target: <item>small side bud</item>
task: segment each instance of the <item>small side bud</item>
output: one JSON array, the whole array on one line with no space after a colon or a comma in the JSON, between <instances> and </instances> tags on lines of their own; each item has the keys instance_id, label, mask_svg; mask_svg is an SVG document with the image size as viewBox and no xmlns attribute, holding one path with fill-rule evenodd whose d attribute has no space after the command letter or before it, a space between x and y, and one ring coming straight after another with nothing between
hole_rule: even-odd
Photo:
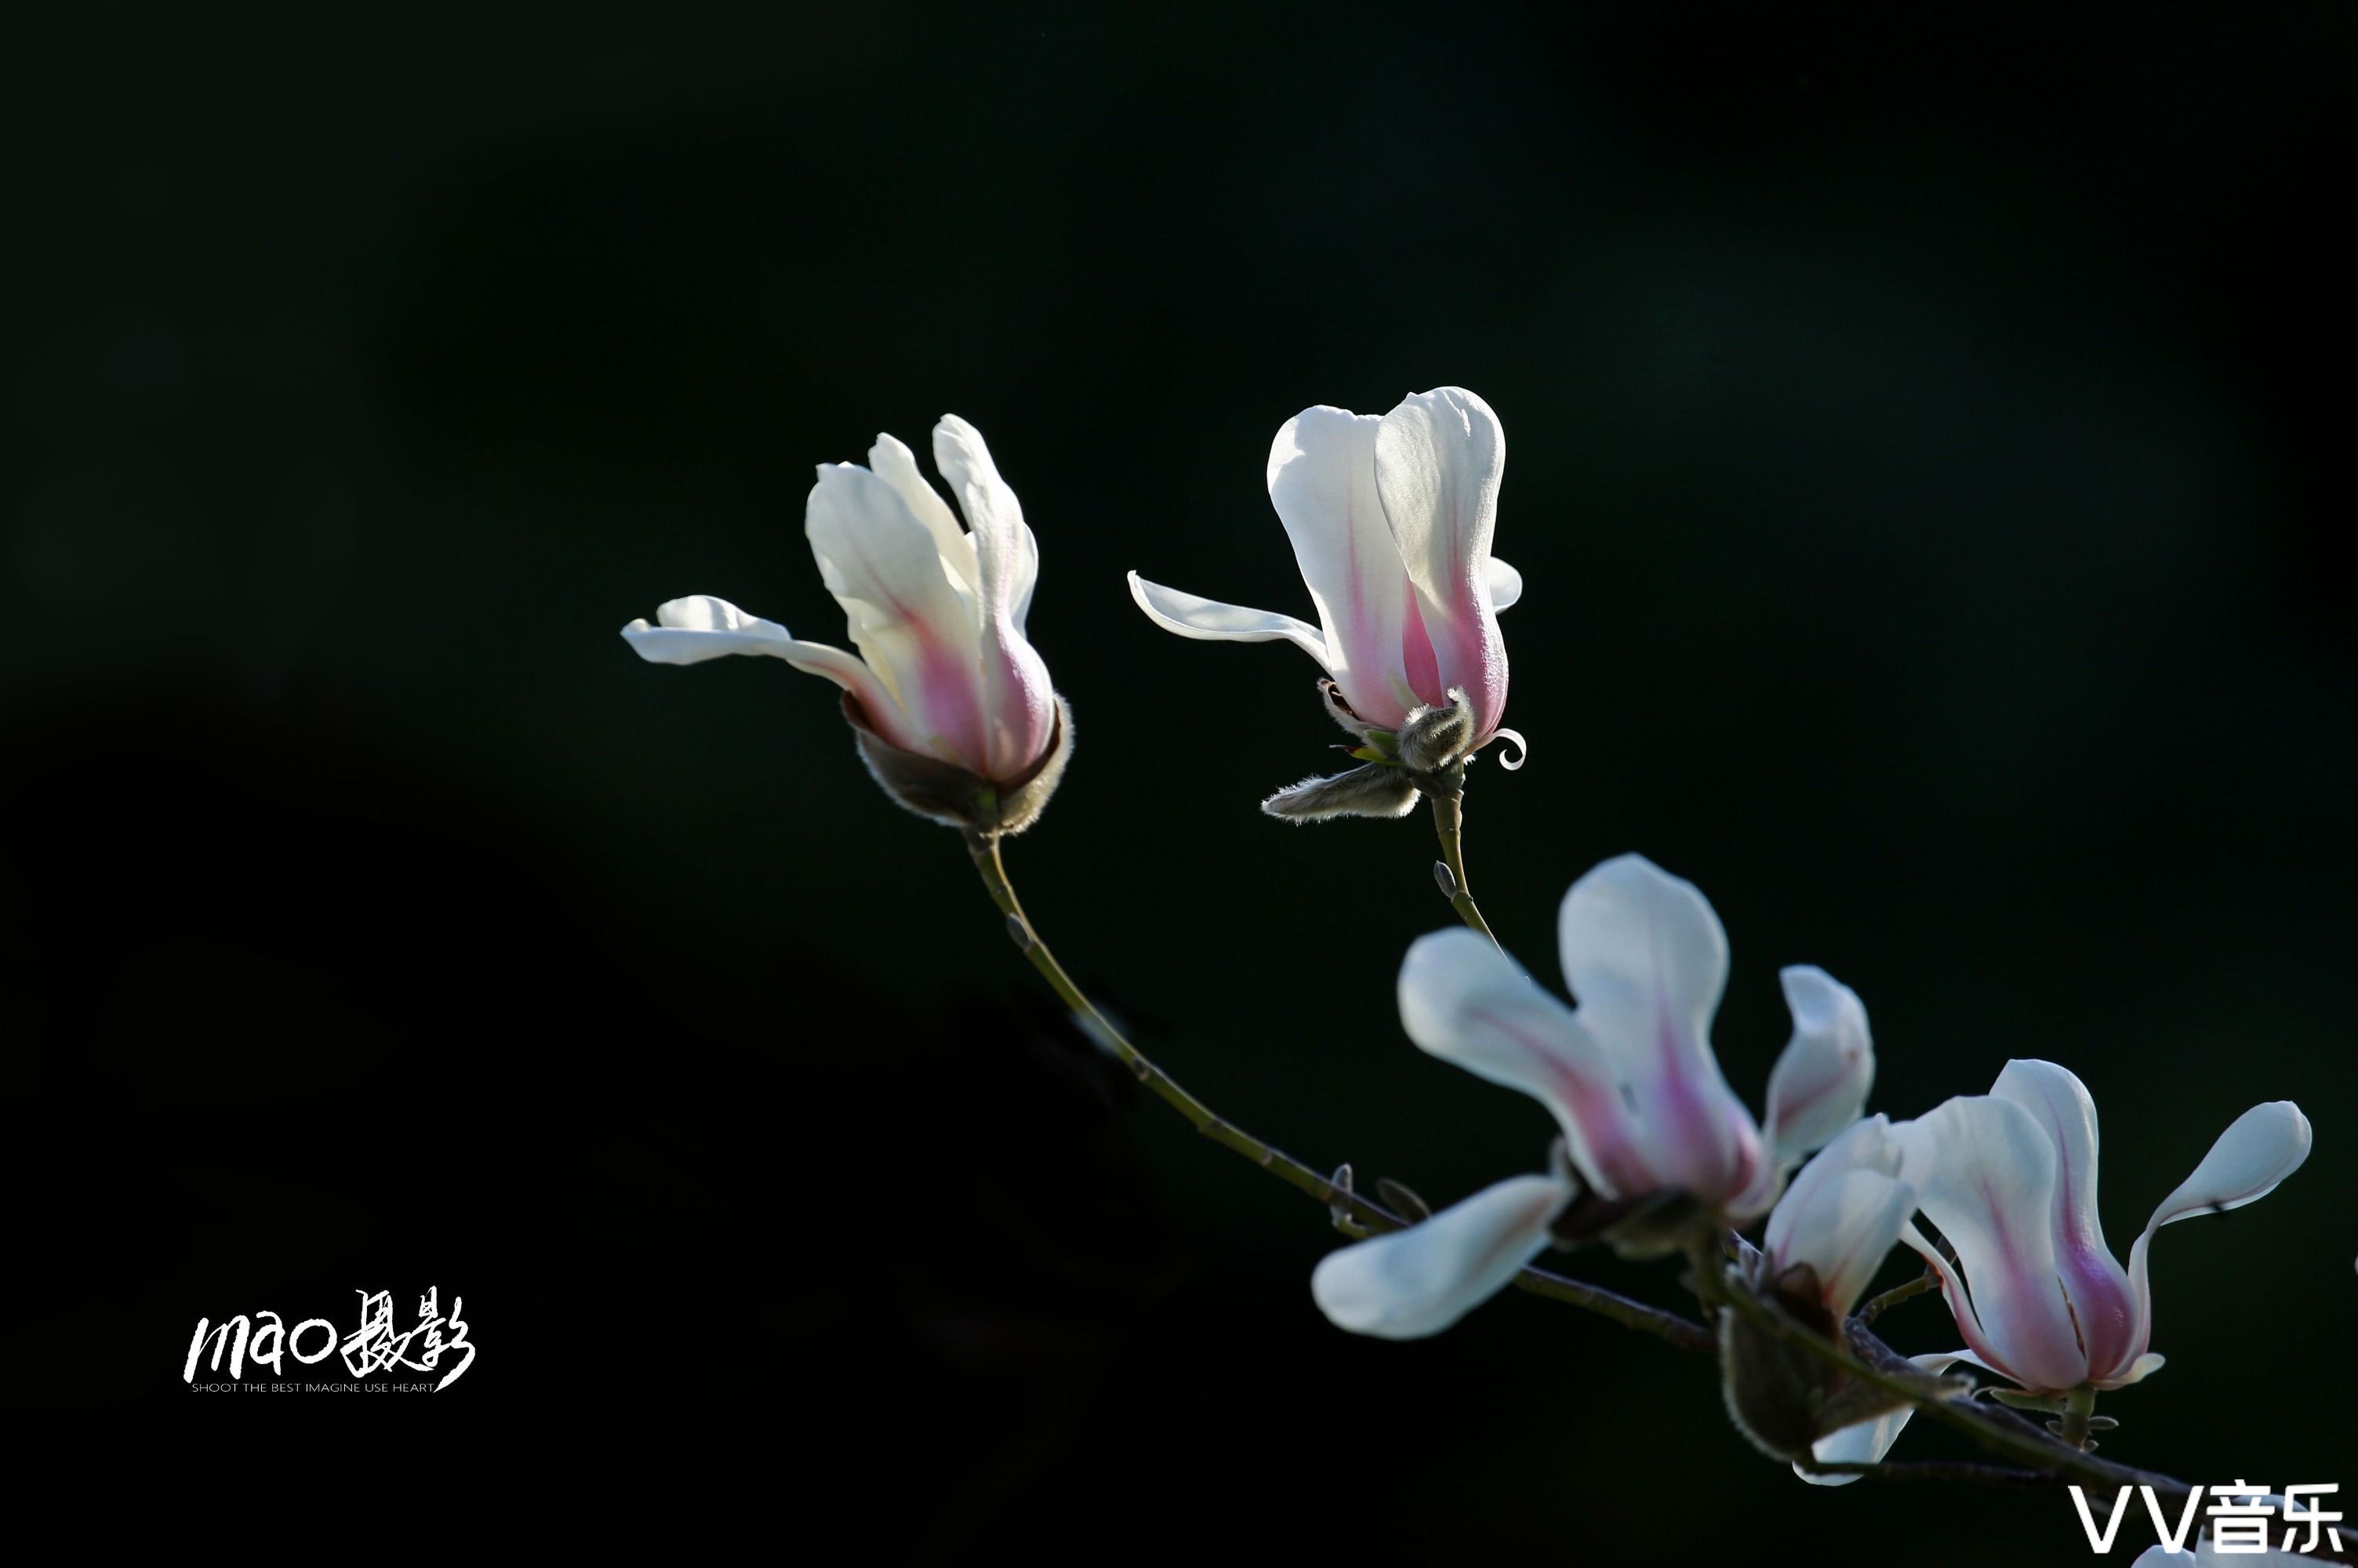
<instances>
[{"instance_id":1,"label":"small side bud","mask_svg":"<svg viewBox=\"0 0 2358 1568\"><path fill-rule=\"evenodd\" d=\"M1354 1194L1354 1173L1351 1164L1345 1162L1337 1167L1330 1179L1330 1185L1336 1194L1347 1197ZM1330 1202L1330 1217L1336 1227L1348 1234L1355 1234L1351 1205L1347 1202Z\"/></svg>"},{"instance_id":2,"label":"small side bud","mask_svg":"<svg viewBox=\"0 0 2358 1568\"><path fill-rule=\"evenodd\" d=\"M1006 916L1006 925L1008 933L1019 952L1028 955L1032 950L1033 944L1033 936L1024 919L1020 914L1011 914Z\"/></svg>"},{"instance_id":3,"label":"small side bud","mask_svg":"<svg viewBox=\"0 0 2358 1568\"><path fill-rule=\"evenodd\" d=\"M1007 781L986 780L952 762L903 750L885 740L872 729L856 698L847 691L841 698L841 713L854 731L858 750L871 774L888 795L913 813L945 825L991 837L1020 833L1036 820L1060 783L1071 749L1072 720L1069 707L1061 696L1055 697L1056 724L1046 750L1028 770Z\"/></svg>"},{"instance_id":4,"label":"small side bud","mask_svg":"<svg viewBox=\"0 0 2358 1568\"><path fill-rule=\"evenodd\" d=\"M1443 898L1453 902L1457 898L1459 891L1455 876L1445 861L1436 860L1433 864L1434 878Z\"/></svg>"},{"instance_id":5,"label":"small side bud","mask_svg":"<svg viewBox=\"0 0 2358 1568\"><path fill-rule=\"evenodd\" d=\"M1431 1217L1433 1211L1431 1206L1417 1194L1404 1184L1388 1177L1379 1177L1376 1188L1386 1205L1413 1223L1420 1223Z\"/></svg>"}]
</instances>

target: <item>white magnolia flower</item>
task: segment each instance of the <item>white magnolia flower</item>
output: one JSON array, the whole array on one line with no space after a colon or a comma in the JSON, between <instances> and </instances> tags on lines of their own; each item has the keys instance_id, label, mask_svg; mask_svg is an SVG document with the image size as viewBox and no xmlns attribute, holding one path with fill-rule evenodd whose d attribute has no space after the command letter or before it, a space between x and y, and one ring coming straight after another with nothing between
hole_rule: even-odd
<instances>
[{"instance_id":1,"label":"white magnolia flower","mask_svg":"<svg viewBox=\"0 0 2358 1568\"><path fill-rule=\"evenodd\" d=\"M1463 388L1444 387L1412 396L1381 417L1319 405L1287 421L1276 436L1267 470L1268 489L1320 617L1316 627L1292 616L1206 600L1129 575L1134 599L1148 616L1166 629L1190 638L1247 642L1289 640L1308 652L1332 677L1337 718L1351 729L1398 731L1417 709L1447 709L1463 690L1475 720L1469 752L1504 733L1499 727L1507 695L1508 665L1496 616L1521 595L1520 574L1489 554L1504 454L1503 431L1487 403Z\"/></svg>"},{"instance_id":2,"label":"white magnolia flower","mask_svg":"<svg viewBox=\"0 0 2358 1568\"><path fill-rule=\"evenodd\" d=\"M911 449L891 436L879 435L868 466L822 463L806 503L806 531L826 586L846 611L858 658L837 647L797 640L783 626L707 595L664 602L655 624L635 620L622 633L651 663L687 665L736 653L773 656L838 685L868 761L888 790L914 808L967 822L942 766L970 784L990 786L1004 818L1005 797L1023 791L1035 813L1064 759L1067 725L1046 669L1023 631L1038 571L1038 548L1015 495L998 473L979 432L955 416L946 416L934 429L934 456L972 528L968 533L919 470Z\"/></svg>"},{"instance_id":3,"label":"white magnolia flower","mask_svg":"<svg viewBox=\"0 0 2358 1568\"><path fill-rule=\"evenodd\" d=\"M1856 1120L1873 1079L1874 1059L1864 1008L1850 990L1815 968L1790 968L1781 974L1796 1031L1772 1075L1766 1133L1723 1081L1707 1036L1728 968L1725 933L1701 892L1637 855L1602 863L1573 886L1560 912L1560 946L1578 1011L1559 1002L1486 939L1464 928L1432 934L1411 946L1398 982L1403 1027L1419 1046L1492 1081L1531 1094L1556 1115L1571 1172L1512 1178L1412 1227L1331 1253L1314 1272L1314 1299L1340 1327L1398 1339L1438 1332L1502 1286L1550 1240L1551 1227L1585 1185L1606 1201L1681 1194L1737 1223L1768 1210L1794 1163Z\"/></svg>"},{"instance_id":4,"label":"white magnolia flower","mask_svg":"<svg viewBox=\"0 0 2358 1568\"><path fill-rule=\"evenodd\" d=\"M2092 1098L2077 1076L2051 1062L2009 1061L1988 1096L1956 1098L1894 1130L1906 1151L1903 1171L1923 1211L1957 1251L1961 1272L1911 1223L1900 1235L1936 1273L1967 1347L1947 1355L1915 1358L1932 1371L1963 1361L2007 1378L2033 1394L2060 1395L2084 1387L2108 1390L2138 1381L2164 1364L2150 1350L2149 1244L2159 1227L2195 1215L2235 1208L2266 1195L2306 1160L2312 1141L2309 1124L2293 1101L2254 1106L2226 1129L2191 1174L2154 1210L2123 1269L2105 1244L2097 1211L2097 1119ZM1833 1434L1817 1445L1818 1458L1870 1462L1881 1458L1909 1418L1905 1411Z\"/></svg>"}]
</instances>

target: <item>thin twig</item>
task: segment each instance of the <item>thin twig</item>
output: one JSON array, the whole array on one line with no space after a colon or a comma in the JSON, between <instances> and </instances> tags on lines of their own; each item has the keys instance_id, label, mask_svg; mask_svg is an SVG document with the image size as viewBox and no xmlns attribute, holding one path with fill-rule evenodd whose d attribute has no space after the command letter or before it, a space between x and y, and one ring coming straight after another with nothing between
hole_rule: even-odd
<instances>
[{"instance_id":1,"label":"thin twig","mask_svg":"<svg viewBox=\"0 0 2358 1568\"><path fill-rule=\"evenodd\" d=\"M1468 888L1463 856L1463 789L1445 787L1427 791L1447 877L1443 889L1453 908L1465 924L1498 946L1498 939L1481 914Z\"/></svg>"},{"instance_id":2,"label":"thin twig","mask_svg":"<svg viewBox=\"0 0 2358 1568\"><path fill-rule=\"evenodd\" d=\"M1919 1277L1877 1295L1866 1303L1855 1315L1861 1323L1871 1324L1886 1310L1915 1296L1938 1288L1940 1283L1939 1274L1927 1268Z\"/></svg>"},{"instance_id":3,"label":"thin twig","mask_svg":"<svg viewBox=\"0 0 2358 1568\"><path fill-rule=\"evenodd\" d=\"M1058 996L1151 1092L1178 1111L1199 1132L1371 1231L1404 1229L1410 1222L1222 1119L1190 1094L1129 1042L1076 985L1042 940L1019 903L1006 873L996 836L970 834L968 846L979 872L1017 945ZM1606 1290L1528 1267L1513 1281L1521 1290L1583 1308L1696 1354L1716 1354L1716 1339L1710 1330L1678 1314L1653 1308Z\"/></svg>"}]
</instances>

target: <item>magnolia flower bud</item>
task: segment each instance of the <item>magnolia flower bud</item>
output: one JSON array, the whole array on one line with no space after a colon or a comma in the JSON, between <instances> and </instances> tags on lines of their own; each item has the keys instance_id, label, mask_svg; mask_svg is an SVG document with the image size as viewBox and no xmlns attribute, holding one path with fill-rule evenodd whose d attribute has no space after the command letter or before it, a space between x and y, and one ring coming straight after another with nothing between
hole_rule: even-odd
<instances>
[{"instance_id":1,"label":"magnolia flower bud","mask_svg":"<svg viewBox=\"0 0 2358 1568\"><path fill-rule=\"evenodd\" d=\"M1744 1287L1807 1330L1877 1359L1885 1354L1870 1341L1851 1336L1846 1321L1859 1296L1897 1242L1917 1195L1900 1177L1902 1149L1885 1117L1856 1121L1806 1165L1769 1217L1762 1252L1746 1247L1738 1272ZM1730 1313L1721 1325L1724 1384L1731 1417L1755 1444L1779 1458L1800 1459L1820 1438L1896 1408L1900 1401Z\"/></svg>"},{"instance_id":2,"label":"magnolia flower bud","mask_svg":"<svg viewBox=\"0 0 2358 1568\"><path fill-rule=\"evenodd\" d=\"M896 802L931 819L990 836L1019 831L1034 820L1060 779L1070 749L1071 716L1023 632L1038 569L1037 546L1014 494L999 474L979 431L950 415L933 432L936 464L958 498L969 533L919 470L908 447L880 435L866 466L822 464L806 505L806 530L825 584L845 611L859 654L794 638L784 627L705 595L663 604L655 624L634 620L622 633L650 663L690 664L730 654L768 654L843 687L842 709L871 774Z\"/></svg>"}]
</instances>

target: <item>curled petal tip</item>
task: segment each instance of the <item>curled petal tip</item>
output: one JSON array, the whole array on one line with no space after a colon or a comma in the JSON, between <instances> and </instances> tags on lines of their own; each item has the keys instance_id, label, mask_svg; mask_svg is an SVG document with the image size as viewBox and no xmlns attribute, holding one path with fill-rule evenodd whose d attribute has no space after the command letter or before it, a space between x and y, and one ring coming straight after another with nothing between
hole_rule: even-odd
<instances>
[{"instance_id":1,"label":"curled petal tip","mask_svg":"<svg viewBox=\"0 0 2358 1568\"><path fill-rule=\"evenodd\" d=\"M1495 730L1493 739L1509 741L1516 750L1511 760L1502 755L1498 765L1505 771L1519 771L1528 760L1528 741L1518 730L1502 726Z\"/></svg>"}]
</instances>

